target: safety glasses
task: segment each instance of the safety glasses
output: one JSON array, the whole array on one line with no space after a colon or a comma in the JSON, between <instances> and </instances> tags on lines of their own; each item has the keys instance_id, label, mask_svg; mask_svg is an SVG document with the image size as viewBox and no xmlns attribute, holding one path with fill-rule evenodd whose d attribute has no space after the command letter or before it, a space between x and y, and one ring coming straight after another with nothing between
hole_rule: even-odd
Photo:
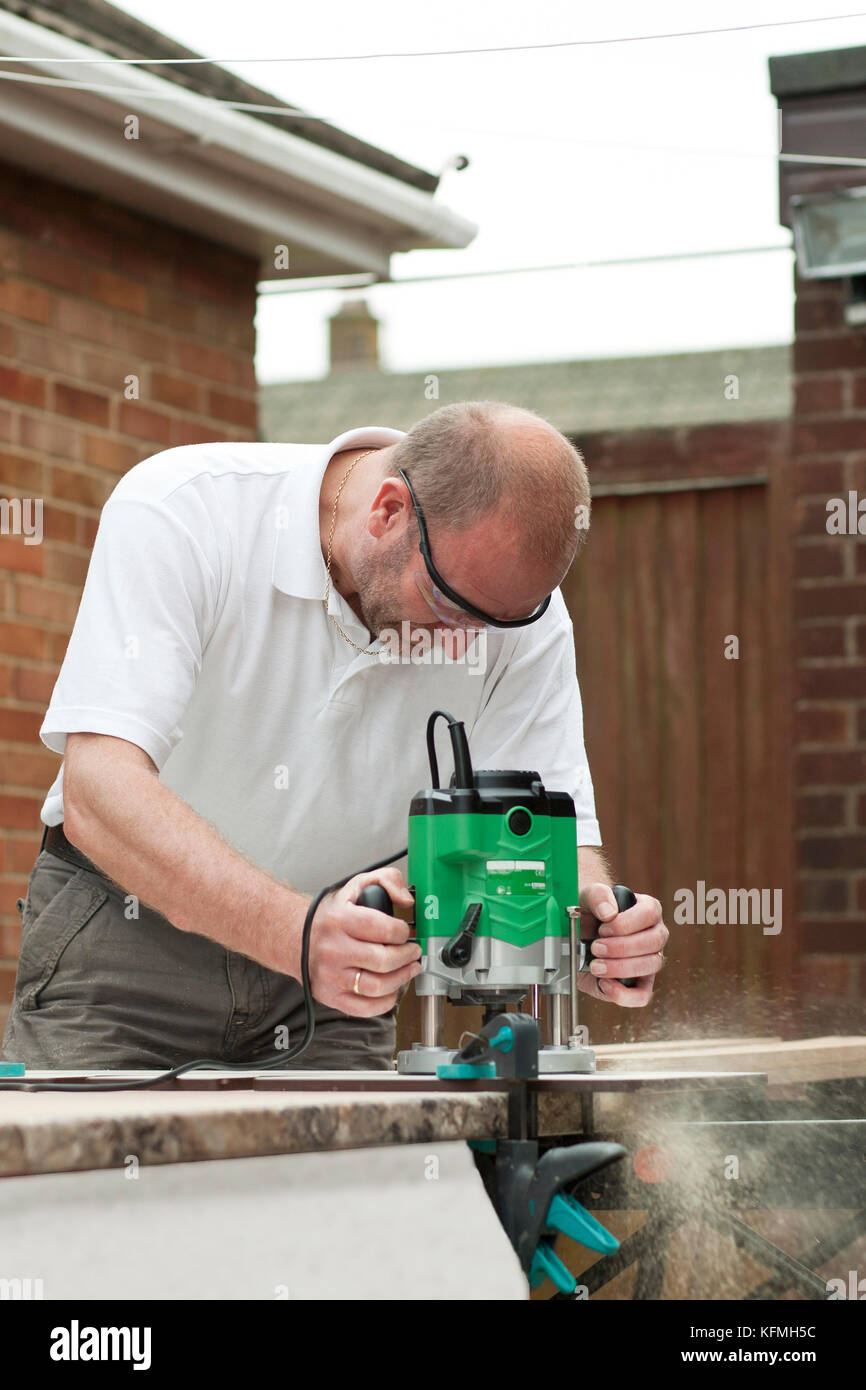
<instances>
[{"instance_id":1,"label":"safety glasses","mask_svg":"<svg viewBox=\"0 0 866 1390\"><path fill-rule=\"evenodd\" d=\"M440 620L452 626L474 628L480 624L505 629L525 626L536 621L546 612L551 600L550 593L535 611L526 617L506 620L494 618L462 597L446 583L436 569L431 554L425 518L406 472L401 468L398 472L408 490L418 522L420 538L419 548L425 564L426 574L416 576L416 583L425 600Z\"/></svg>"}]
</instances>

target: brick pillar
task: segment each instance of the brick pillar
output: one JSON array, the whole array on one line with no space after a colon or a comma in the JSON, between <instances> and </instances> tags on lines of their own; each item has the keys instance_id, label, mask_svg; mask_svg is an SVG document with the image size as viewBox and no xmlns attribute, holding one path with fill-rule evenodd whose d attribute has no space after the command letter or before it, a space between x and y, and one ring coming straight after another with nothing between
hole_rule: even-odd
<instances>
[{"instance_id":1,"label":"brick pillar","mask_svg":"<svg viewBox=\"0 0 866 1390\"><path fill-rule=\"evenodd\" d=\"M0 1034L13 984L20 932L16 898L23 896L40 838L39 809L60 761L39 742L39 730L76 613L101 506L120 476L143 458L177 444L256 438L256 387L253 363L257 260L90 195L0 164L0 502L6 504L0 535ZM14 522L24 503L43 502L43 541L30 544Z\"/></svg>"},{"instance_id":2,"label":"brick pillar","mask_svg":"<svg viewBox=\"0 0 866 1390\"><path fill-rule=\"evenodd\" d=\"M795 864L802 931L804 1021L807 1033L863 1031L863 998L866 993L866 331L848 328L843 320L846 282L806 280L796 277L795 414L792 431L793 601L795 644L794 700ZM850 491L864 504L860 533L830 534L828 504L833 498L848 503Z\"/></svg>"}]
</instances>

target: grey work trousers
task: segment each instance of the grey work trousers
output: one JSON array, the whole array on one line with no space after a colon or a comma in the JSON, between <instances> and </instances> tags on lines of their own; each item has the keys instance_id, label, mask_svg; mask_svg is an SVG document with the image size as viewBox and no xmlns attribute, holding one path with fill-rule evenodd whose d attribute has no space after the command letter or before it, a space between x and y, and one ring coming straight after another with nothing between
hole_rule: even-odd
<instances>
[{"instance_id":1,"label":"grey work trousers","mask_svg":"<svg viewBox=\"0 0 866 1390\"><path fill-rule=\"evenodd\" d=\"M3 1042L3 1059L42 1069L169 1068L197 1058L237 1062L265 1061L287 1046L291 1048L303 1035L305 1020L302 985L204 937L177 929L166 918L141 904L135 918L124 891L97 871L81 868L42 849L31 872L26 900L20 901L22 936L14 998ZM393 1069L397 1006L385 1015L367 1019L351 1017L316 1002L316 1031L310 1047L288 1066L306 1069Z\"/></svg>"}]
</instances>

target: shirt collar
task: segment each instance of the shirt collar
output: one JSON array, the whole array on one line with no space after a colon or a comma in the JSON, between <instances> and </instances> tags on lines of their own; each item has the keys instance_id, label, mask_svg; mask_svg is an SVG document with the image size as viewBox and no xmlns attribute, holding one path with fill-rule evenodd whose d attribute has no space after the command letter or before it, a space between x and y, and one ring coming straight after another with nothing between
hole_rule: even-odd
<instances>
[{"instance_id":1,"label":"shirt collar","mask_svg":"<svg viewBox=\"0 0 866 1390\"><path fill-rule=\"evenodd\" d=\"M403 439L405 432L383 427L361 427L344 432L326 446L306 446L310 454L288 470L285 485L281 491L273 556L272 581L276 588L291 596L321 600L324 596L327 573L322 553L319 526L319 501L321 485L328 463L335 454L345 449L363 447L386 447Z\"/></svg>"}]
</instances>

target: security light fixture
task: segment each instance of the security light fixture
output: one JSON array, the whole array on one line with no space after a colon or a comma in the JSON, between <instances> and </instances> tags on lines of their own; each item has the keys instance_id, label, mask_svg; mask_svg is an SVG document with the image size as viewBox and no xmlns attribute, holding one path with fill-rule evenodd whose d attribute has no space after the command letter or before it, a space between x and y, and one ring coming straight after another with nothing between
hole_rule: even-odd
<instances>
[{"instance_id":1,"label":"security light fixture","mask_svg":"<svg viewBox=\"0 0 866 1390\"><path fill-rule=\"evenodd\" d=\"M843 309L844 321L852 328L866 328L866 187L855 187L822 194L792 196L791 201L794 239L799 274L807 279L849 279L848 297Z\"/></svg>"},{"instance_id":2,"label":"security light fixture","mask_svg":"<svg viewBox=\"0 0 866 1390\"><path fill-rule=\"evenodd\" d=\"M799 195L791 198L794 237L799 273L805 278L841 278L866 274L866 187L856 187L819 195Z\"/></svg>"}]
</instances>

